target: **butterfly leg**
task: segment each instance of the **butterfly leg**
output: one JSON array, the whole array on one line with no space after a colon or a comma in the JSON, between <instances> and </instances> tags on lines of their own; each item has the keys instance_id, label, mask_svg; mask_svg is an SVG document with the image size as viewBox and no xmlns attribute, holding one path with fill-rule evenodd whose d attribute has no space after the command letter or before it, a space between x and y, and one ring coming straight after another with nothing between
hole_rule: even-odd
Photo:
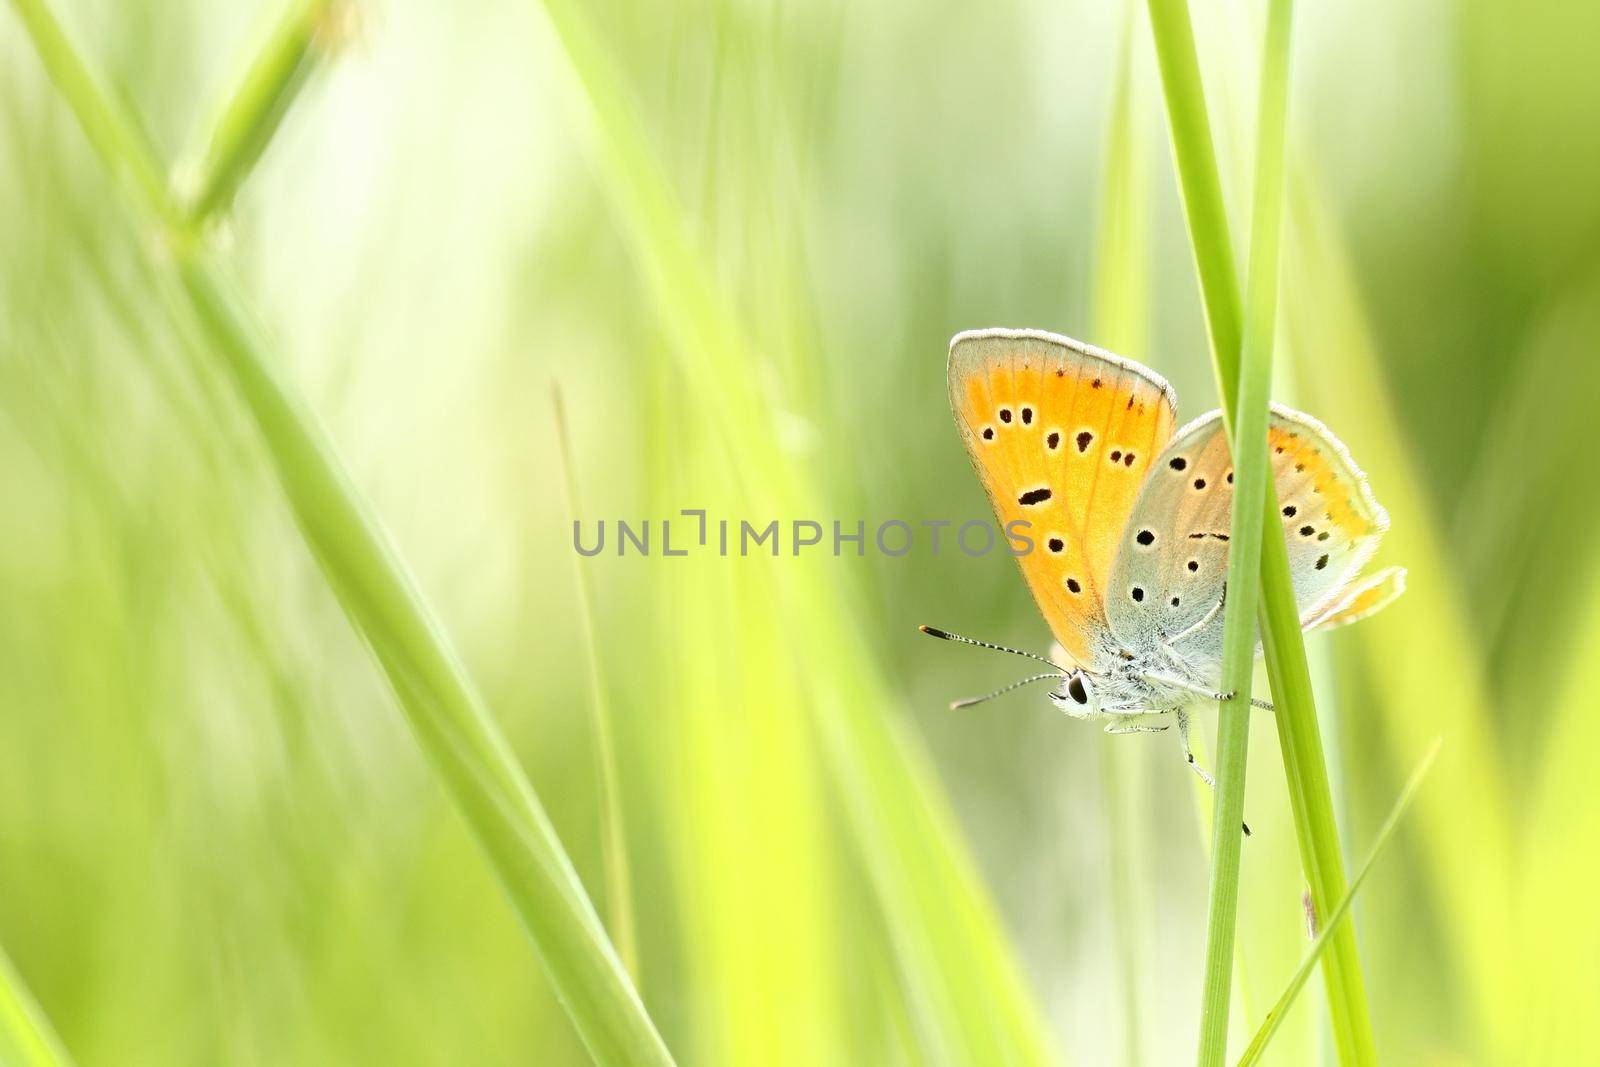
<instances>
[{"instance_id":1,"label":"butterfly leg","mask_svg":"<svg viewBox=\"0 0 1600 1067\"><path fill-rule=\"evenodd\" d=\"M1190 683L1178 678L1158 673L1144 672L1140 676L1153 684L1164 685L1184 690L1215 701L1230 701L1237 695L1234 691L1220 692ZM1270 702L1251 697L1250 703L1255 707L1266 710L1276 710Z\"/></svg>"},{"instance_id":2,"label":"butterfly leg","mask_svg":"<svg viewBox=\"0 0 1600 1067\"><path fill-rule=\"evenodd\" d=\"M1105 733L1115 735L1141 733L1149 733L1164 732L1170 728L1170 724L1149 724L1133 722L1121 723L1113 721L1107 724L1104 729Z\"/></svg>"},{"instance_id":3,"label":"butterfly leg","mask_svg":"<svg viewBox=\"0 0 1600 1067\"><path fill-rule=\"evenodd\" d=\"M1190 720L1187 713L1181 710L1175 713L1179 737L1185 759L1190 768L1210 787L1215 788L1215 782L1212 776L1198 764L1191 748L1189 733L1190 727Z\"/></svg>"},{"instance_id":4,"label":"butterfly leg","mask_svg":"<svg viewBox=\"0 0 1600 1067\"><path fill-rule=\"evenodd\" d=\"M1175 713L1182 748L1186 762L1205 784L1215 790L1215 780L1210 774L1198 765L1191 749L1189 735L1190 719L1186 712L1180 710ZM1251 836L1251 831L1247 823L1242 823L1241 827L1245 836Z\"/></svg>"},{"instance_id":5,"label":"butterfly leg","mask_svg":"<svg viewBox=\"0 0 1600 1067\"><path fill-rule=\"evenodd\" d=\"M1140 677L1151 683L1179 689L1199 695L1211 700L1220 701L1232 700L1237 693L1231 692L1218 692L1169 675L1153 672L1142 672Z\"/></svg>"}]
</instances>

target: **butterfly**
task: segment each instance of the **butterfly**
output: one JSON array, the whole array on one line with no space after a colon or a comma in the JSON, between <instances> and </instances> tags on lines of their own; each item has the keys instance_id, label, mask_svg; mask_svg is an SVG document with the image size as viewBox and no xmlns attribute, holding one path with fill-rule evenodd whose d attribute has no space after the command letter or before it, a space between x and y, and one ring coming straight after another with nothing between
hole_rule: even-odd
<instances>
[{"instance_id":1,"label":"butterfly","mask_svg":"<svg viewBox=\"0 0 1600 1067\"><path fill-rule=\"evenodd\" d=\"M1062 336L1031 330L993 329L958 333L950 344L947 376L950 402L961 437L1002 527L1020 533L1015 554L1024 578L1056 641L1049 659L924 626L934 636L1043 660L1052 670L952 706L968 706L1035 681L1057 680L1049 699L1073 717L1105 720L1107 733L1158 732L1176 724L1186 761L1209 782L1189 750L1189 710L1199 699L1230 700L1219 689L1233 475L1221 410L1213 410L1176 430L1176 394L1161 376L1137 363ZM1269 414L1269 454L1287 543L1293 589L1303 630L1323 630L1367 617L1393 601L1404 590L1404 570L1392 567L1359 579L1389 522L1346 448L1321 421L1274 403Z\"/></svg>"}]
</instances>

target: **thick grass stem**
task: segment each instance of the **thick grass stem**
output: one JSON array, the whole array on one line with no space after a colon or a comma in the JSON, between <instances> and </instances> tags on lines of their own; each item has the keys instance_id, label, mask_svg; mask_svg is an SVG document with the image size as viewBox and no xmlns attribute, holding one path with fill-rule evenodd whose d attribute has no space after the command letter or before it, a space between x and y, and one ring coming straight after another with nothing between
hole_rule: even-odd
<instances>
[{"instance_id":1,"label":"thick grass stem","mask_svg":"<svg viewBox=\"0 0 1600 1067\"><path fill-rule=\"evenodd\" d=\"M1184 0L1150 0L1149 6L1180 186L1199 276L1222 407L1235 450L1236 466L1252 463L1258 430L1263 443L1275 312L1278 234L1281 226L1283 125L1287 102L1289 9L1283 0L1271 4L1264 52L1261 116L1252 238L1250 324L1245 323L1192 26ZM1244 523L1249 523L1243 483L1235 503L1225 674L1228 688L1240 685L1240 636L1259 614L1263 647L1277 712L1280 742L1303 867L1318 914L1325 914L1346 892L1342 859L1299 619L1273 487L1264 469L1256 472L1259 530L1250 537L1260 554L1259 611L1240 611ZM1232 951L1238 884L1238 834L1218 830L1210 900L1200 1063L1221 1063L1226 1050L1228 957ZM1343 1063L1370 1063L1374 1057L1370 1020L1353 929L1344 923L1325 958L1324 969L1334 1041ZM1235 804L1242 805L1245 731L1248 725L1224 708L1218 760L1218 828L1237 826ZM1259 412L1260 421L1242 428L1239 419L1244 412ZM1248 483L1243 468L1236 481Z\"/></svg>"}]
</instances>

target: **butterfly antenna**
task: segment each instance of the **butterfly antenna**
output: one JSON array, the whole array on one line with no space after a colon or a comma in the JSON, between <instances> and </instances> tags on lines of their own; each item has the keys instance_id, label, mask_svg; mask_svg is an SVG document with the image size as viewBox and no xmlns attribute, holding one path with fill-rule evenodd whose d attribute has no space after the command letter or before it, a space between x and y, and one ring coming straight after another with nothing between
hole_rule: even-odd
<instances>
[{"instance_id":1,"label":"butterfly antenna","mask_svg":"<svg viewBox=\"0 0 1600 1067\"><path fill-rule=\"evenodd\" d=\"M982 703L1029 684L1048 679L1060 680L1069 676L1058 672L1050 672L1036 675L1014 682L981 696L966 698L951 702L949 706L951 710L958 710Z\"/></svg>"},{"instance_id":2,"label":"butterfly antenna","mask_svg":"<svg viewBox=\"0 0 1600 1067\"><path fill-rule=\"evenodd\" d=\"M922 624L919 629L924 633L939 639L1003 652L1031 659L1049 666L1064 676L1069 673L1066 669L1046 658L1029 652L960 635Z\"/></svg>"}]
</instances>

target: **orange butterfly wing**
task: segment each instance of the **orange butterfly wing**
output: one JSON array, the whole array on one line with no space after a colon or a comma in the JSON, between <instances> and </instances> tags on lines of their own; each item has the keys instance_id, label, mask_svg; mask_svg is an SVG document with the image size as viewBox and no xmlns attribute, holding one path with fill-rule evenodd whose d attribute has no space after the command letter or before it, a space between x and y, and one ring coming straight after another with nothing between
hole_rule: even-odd
<instances>
[{"instance_id":1,"label":"orange butterfly wing","mask_svg":"<svg viewBox=\"0 0 1600 1067\"><path fill-rule=\"evenodd\" d=\"M1070 339L1038 331L988 330L960 333L951 342L947 374L952 409L969 454L1003 529L1017 519L1034 546L1017 563L1055 638L1079 667L1102 669L1108 634L1102 594L1126 523L1147 470L1173 433L1176 411L1174 393L1163 379L1141 366Z\"/></svg>"}]
</instances>

